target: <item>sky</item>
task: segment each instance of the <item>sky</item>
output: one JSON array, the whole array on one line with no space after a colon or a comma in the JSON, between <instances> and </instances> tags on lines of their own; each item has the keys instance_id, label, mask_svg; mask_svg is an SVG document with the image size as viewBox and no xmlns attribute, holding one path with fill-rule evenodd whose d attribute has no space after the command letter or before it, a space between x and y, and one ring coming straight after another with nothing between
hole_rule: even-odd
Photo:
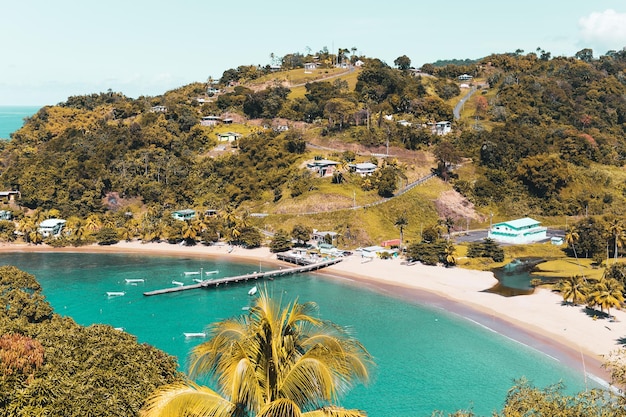
<instances>
[{"instance_id":1,"label":"sky","mask_svg":"<svg viewBox=\"0 0 626 417\"><path fill-rule=\"evenodd\" d=\"M282 56L290 53L357 48L356 54L381 59L391 66L397 57L407 55L414 67L444 59L478 59L493 53L511 52L520 49L528 53L541 49L555 56L571 56L585 48L593 49L594 57L626 47L626 0L526 0L522 2L495 0L450 0L444 1L388 0L384 1L362 0L235 0L219 2L212 0L19 0L2 0L0 6L0 105L53 105L64 101L70 96L104 92L110 89L130 97L155 96L186 84L220 78L225 70L243 65L270 65L270 55Z\"/></svg>"}]
</instances>

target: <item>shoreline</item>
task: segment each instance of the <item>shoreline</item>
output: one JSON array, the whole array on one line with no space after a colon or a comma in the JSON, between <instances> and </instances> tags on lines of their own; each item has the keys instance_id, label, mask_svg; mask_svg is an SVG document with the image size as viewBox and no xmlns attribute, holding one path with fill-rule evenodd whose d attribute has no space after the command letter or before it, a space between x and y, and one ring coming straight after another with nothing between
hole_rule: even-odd
<instances>
[{"instance_id":1,"label":"shoreline","mask_svg":"<svg viewBox=\"0 0 626 417\"><path fill-rule=\"evenodd\" d=\"M560 296L546 289L537 289L533 294L506 297L486 291L498 282L491 272L430 266L418 264L406 265L399 259L362 261L358 256L353 255L334 265L313 273L326 279L343 281L356 286L365 286L384 295L436 309L441 309L544 353L571 368L583 372L585 376L607 385L610 378L608 371L602 367L602 355L606 355L620 347L619 340L626 335L626 313L619 310L611 310L616 319L612 322L602 318L595 320L584 312L584 306L564 306ZM220 257L237 262L262 262L268 266L279 266L292 265L279 261L266 247L251 249L236 247L230 253L227 245L197 246L185 246L162 243L121 242L110 246L93 245L81 247L55 248L43 245L0 244L0 252L70 252L202 257Z\"/></svg>"}]
</instances>

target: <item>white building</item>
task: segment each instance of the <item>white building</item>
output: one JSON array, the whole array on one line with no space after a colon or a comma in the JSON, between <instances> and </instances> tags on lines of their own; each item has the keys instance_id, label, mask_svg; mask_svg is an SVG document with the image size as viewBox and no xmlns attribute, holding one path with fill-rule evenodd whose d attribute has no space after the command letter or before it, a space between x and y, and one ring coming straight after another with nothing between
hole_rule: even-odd
<instances>
[{"instance_id":1,"label":"white building","mask_svg":"<svg viewBox=\"0 0 626 417\"><path fill-rule=\"evenodd\" d=\"M362 176L366 176L370 175L375 172L378 167L377 166L377 165L370 162L363 162L365 163L349 164L349 169L353 172Z\"/></svg>"},{"instance_id":2,"label":"white building","mask_svg":"<svg viewBox=\"0 0 626 417\"><path fill-rule=\"evenodd\" d=\"M184 210L180 210L172 212L172 218L183 221L190 220L194 219L196 216L196 214L195 210L191 209L182 209Z\"/></svg>"},{"instance_id":3,"label":"white building","mask_svg":"<svg viewBox=\"0 0 626 417\"><path fill-rule=\"evenodd\" d=\"M40 223L38 228L38 232L45 238L51 236L59 236L67 220L52 218L51 219L47 219Z\"/></svg>"},{"instance_id":4,"label":"white building","mask_svg":"<svg viewBox=\"0 0 626 417\"><path fill-rule=\"evenodd\" d=\"M496 241L504 243L523 244L536 242L547 239L547 227L540 226L540 222L531 218L527 217L510 221L494 224L490 229L488 233L488 237Z\"/></svg>"}]
</instances>

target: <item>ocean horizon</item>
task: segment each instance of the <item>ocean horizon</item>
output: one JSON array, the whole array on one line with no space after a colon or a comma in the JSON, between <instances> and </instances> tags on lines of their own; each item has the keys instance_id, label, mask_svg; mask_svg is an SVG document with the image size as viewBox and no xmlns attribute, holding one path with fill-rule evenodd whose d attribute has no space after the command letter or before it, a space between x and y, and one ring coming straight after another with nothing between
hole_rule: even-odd
<instances>
[{"instance_id":1,"label":"ocean horizon","mask_svg":"<svg viewBox=\"0 0 626 417\"><path fill-rule=\"evenodd\" d=\"M374 378L370 386L358 386L340 401L341 406L366 410L370 417L390 417L400 415L429 416L435 409L450 413L460 409L470 409L478 415L487 416L503 406L507 391L523 376L540 388L563 381L569 393L585 390L589 382L583 373L550 356L443 308L421 302L395 298L349 281L336 280L313 274L301 274L263 282L273 296L281 299L283 303L312 301L318 304L320 317L350 328L375 358ZM35 275L42 286L44 294L58 314L71 317L79 324L87 326L97 323L107 324L135 335L139 343L148 343L178 358L182 371L189 350L205 339L187 338L184 333L202 333L210 323L243 314L254 300L247 292L254 283L221 286L210 290L195 290L145 298L144 292L176 285L174 281L192 283L193 271L219 271L219 277L243 274L258 270L259 264L229 262L219 259L118 254L52 253L0 253L0 264L10 264ZM108 292L124 295L109 297Z\"/></svg>"},{"instance_id":2,"label":"ocean horizon","mask_svg":"<svg viewBox=\"0 0 626 417\"><path fill-rule=\"evenodd\" d=\"M24 123L24 119L35 114L42 106L30 105L32 106L22 105L15 106L9 105L0 105L0 139L9 140L11 134L20 129Z\"/></svg>"}]
</instances>

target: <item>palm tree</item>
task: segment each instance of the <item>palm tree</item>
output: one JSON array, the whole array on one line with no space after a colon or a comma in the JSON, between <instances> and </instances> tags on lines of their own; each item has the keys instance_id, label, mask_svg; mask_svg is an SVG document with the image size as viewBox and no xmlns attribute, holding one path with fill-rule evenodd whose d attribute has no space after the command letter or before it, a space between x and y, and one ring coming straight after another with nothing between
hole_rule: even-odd
<instances>
[{"instance_id":1,"label":"palm tree","mask_svg":"<svg viewBox=\"0 0 626 417\"><path fill-rule=\"evenodd\" d=\"M332 323L318 319L311 314L316 306L312 303L301 304L294 302L284 308L269 297L266 290L262 290L254 306L247 315L222 321L211 326L209 340L193 349L190 358L190 376L209 375L216 387L216 391L191 383L171 385L158 389L147 401L142 417L157 417L175 415L205 415L231 417L260 416L317 416L358 417L367 415L363 411L344 409L330 404L357 382L367 382L372 358L363 346L344 329Z\"/></svg>"},{"instance_id":2,"label":"palm tree","mask_svg":"<svg viewBox=\"0 0 626 417\"><path fill-rule=\"evenodd\" d=\"M577 305L580 303L584 303L587 299L587 294L589 293L588 286L581 276L575 276L561 281L561 293L564 301L571 301L573 305Z\"/></svg>"},{"instance_id":3,"label":"palm tree","mask_svg":"<svg viewBox=\"0 0 626 417\"><path fill-rule=\"evenodd\" d=\"M589 300L590 306L600 306L601 313L605 307L607 310L607 314L610 319L610 308L615 307L619 309L620 305L624 302L624 296L623 294L624 288L620 282L613 278L603 278L594 284L592 292L590 295Z\"/></svg>"},{"instance_id":4,"label":"palm tree","mask_svg":"<svg viewBox=\"0 0 626 417\"><path fill-rule=\"evenodd\" d=\"M582 277L586 282L586 278L585 278L577 256L575 245L579 238L579 235L576 228L572 225L567 231L565 235L565 240L568 246L570 246L572 249Z\"/></svg>"},{"instance_id":5,"label":"palm tree","mask_svg":"<svg viewBox=\"0 0 626 417\"><path fill-rule=\"evenodd\" d=\"M456 252L456 247L449 241L448 240L444 249L445 259L445 265L448 266L452 266L456 264L456 260L454 256Z\"/></svg>"},{"instance_id":6,"label":"palm tree","mask_svg":"<svg viewBox=\"0 0 626 417\"><path fill-rule=\"evenodd\" d=\"M403 214L397 217L394 223L395 226L399 228L400 232L400 250L402 250L403 244L403 233L404 229L408 224L408 220L405 213L403 213Z\"/></svg>"},{"instance_id":7,"label":"palm tree","mask_svg":"<svg viewBox=\"0 0 626 417\"><path fill-rule=\"evenodd\" d=\"M614 239L614 259L616 262L618 255L618 247L622 247L624 240L624 224L621 219L615 218L610 221L608 226L608 230L610 234Z\"/></svg>"}]
</instances>

